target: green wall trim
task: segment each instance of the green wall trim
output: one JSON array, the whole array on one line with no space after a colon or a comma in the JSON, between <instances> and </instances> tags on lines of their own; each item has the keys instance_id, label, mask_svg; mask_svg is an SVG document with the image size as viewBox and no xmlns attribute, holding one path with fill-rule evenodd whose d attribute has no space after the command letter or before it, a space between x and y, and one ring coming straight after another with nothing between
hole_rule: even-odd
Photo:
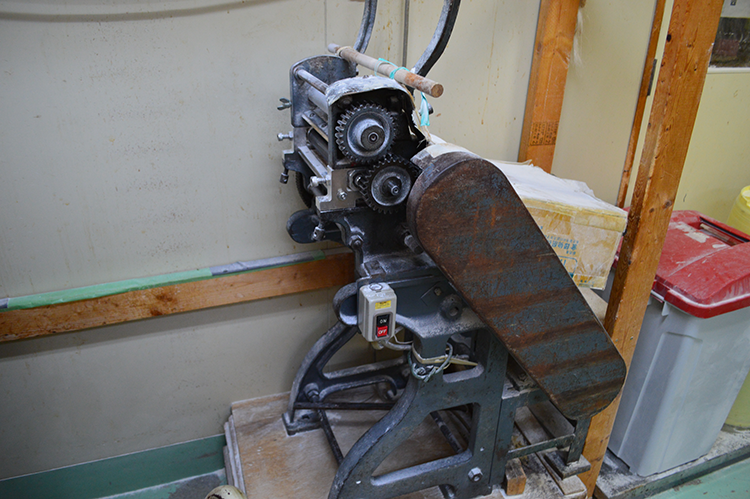
<instances>
[{"instance_id":1,"label":"green wall trim","mask_svg":"<svg viewBox=\"0 0 750 499\"><path fill-rule=\"evenodd\" d=\"M76 288L11 298L8 299L7 310L27 309L36 307L83 300L123 293L131 291L140 290L213 278L212 272L207 268L156 276L131 279Z\"/></svg>"},{"instance_id":2,"label":"green wall trim","mask_svg":"<svg viewBox=\"0 0 750 499\"><path fill-rule=\"evenodd\" d=\"M284 267L327 258L324 250L315 250L306 252L263 259L247 262L238 262L231 264L141 278L136 278L38 294L0 299L0 312L13 310L26 309L97 298L134 291L198 281L220 277L232 274L241 274Z\"/></svg>"},{"instance_id":3,"label":"green wall trim","mask_svg":"<svg viewBox=\"0 0 750 499\"><path fill-rule=\"evenodd\" d=\"M168 483L213 472L224 468L223 448L226 444L224 435L219 435L159 448L23 476L0 480L0 498L18 498L93 499L115 495Z\"/></svg>"}]
</instances>

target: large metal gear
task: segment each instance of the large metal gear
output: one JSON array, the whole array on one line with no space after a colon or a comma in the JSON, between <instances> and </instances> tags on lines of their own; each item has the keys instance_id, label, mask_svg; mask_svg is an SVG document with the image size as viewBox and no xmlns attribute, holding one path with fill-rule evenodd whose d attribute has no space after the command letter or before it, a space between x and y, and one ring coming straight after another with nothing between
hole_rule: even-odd
<instances>
[{"instance_id":1,"label":"large metal gear","mask_svg":"<svg viewBox=\"0 0 750 499\"><path fill-rule=\"evenodd\" d=\"M396 127L392 117L386 108L376 104L366 103L353 106L341 115L337 123L335 134L337 144L346 157L358 163L370 164L375 162L387 154L393 143L396 133Z\"/></svg>"},{"instance_id":2,"label":"large metal gear","mask_svg":"<svg viewBox=\"0 0 750 499\"><path fill-rule=\"evenodd\" d=\"M404 207L412 186L417 175L417 169L409 161L394 155L388 155L365 174L362 183L362 196L369 207L378 212L385 213L395 213Z\"/></svg>"}]
</instances>

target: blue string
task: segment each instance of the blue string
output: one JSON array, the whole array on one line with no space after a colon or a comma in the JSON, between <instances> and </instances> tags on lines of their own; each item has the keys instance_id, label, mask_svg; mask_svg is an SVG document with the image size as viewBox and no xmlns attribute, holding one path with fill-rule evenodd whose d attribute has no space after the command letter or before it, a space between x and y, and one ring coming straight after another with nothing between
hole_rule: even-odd
<instances>
[{"instance_id":1,"label":"blue string","mask_svg":"<svg viewBox=\"0 0 750 499\"><path fill-rule=\"evenodd\" d=\"M420 92L421 97L420 110L419 112L422 126L430 126L429 113L429 108L426 97L424 93Z\"/></svg>"},{"instance_id":2,"label":"blue string","mask_svg":"<svg viewBox=\"0 0 750 499\"><path fill-rule=\"evenodd\" d=\"M421 100L419 113L420 117L420 121L422 126L430 126L429 115L429 108L426 97L424 93L420 92ZM382 63L386 63L394 66L396 65L391 62L383 58L379 58L378 61L379 61L374 70L377 75L377 73L379 68ZM397 67L396 69L392 70L389 76L390 79L394 79L395 74L402 69L407 71L411 71L405 67Z\"/></svg>"},{"instance_id":3,"label":"blue string","mask_svg":"<svg viewBox=\"0 0 750 499\"><path fill-rule=\"evenodd\" d=\"M394 79L396 72L402 69L408 71L409 71L409 69L405 67L398 67L392 71L389 76L390 79ZM380 58L378 59L380 62L376 67L376 72L380 65L380 63L386 63L394 66L396 65L386 59Z\"/></svg>"},{"instance_id":4,"label":"blue string","mask_svg":"<svg viewBox=\"0 0 750 499\"><path fill-rule=\"evenodd\" d=\"M402 67L398 67L391 72L389 76L393 80L396 73L396 72L403 69L404 70L409 71L408 68Z\"/></svg>"}]
</instances>

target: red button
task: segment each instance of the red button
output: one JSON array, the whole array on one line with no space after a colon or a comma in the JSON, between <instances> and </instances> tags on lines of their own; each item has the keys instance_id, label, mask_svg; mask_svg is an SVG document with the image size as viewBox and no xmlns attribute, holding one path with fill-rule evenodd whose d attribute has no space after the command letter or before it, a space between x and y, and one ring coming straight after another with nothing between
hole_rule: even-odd
<instances>
[{"instance_id":1,"label":"red button","mask_svg":"<svg viewBox=\"0 0 750 499\"><path fill-rule=\"evenodd\" d=\"M376 334L377 338L388 336L388 326L380 326L382 327L377 327Z\"/></svg>"}]
</instances>

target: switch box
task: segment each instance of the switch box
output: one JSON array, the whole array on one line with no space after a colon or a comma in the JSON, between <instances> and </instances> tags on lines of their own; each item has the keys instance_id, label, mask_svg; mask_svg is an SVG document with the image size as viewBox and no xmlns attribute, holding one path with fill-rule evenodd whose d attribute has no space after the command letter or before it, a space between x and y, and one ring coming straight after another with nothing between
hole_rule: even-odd
<instances>
[{"instance_id":1,"label":"switch box","mask_svg":"<svg viewBox=\"0 0 750 499\"><path fill-rule=\"evenodd\" d=\"M358 325L362 334L368 342L388 340L395 334L395 321L397 297L392 288L387 283L375 283L363 286L359 289L358 304Z\"/></svg>"}]
</instances>

